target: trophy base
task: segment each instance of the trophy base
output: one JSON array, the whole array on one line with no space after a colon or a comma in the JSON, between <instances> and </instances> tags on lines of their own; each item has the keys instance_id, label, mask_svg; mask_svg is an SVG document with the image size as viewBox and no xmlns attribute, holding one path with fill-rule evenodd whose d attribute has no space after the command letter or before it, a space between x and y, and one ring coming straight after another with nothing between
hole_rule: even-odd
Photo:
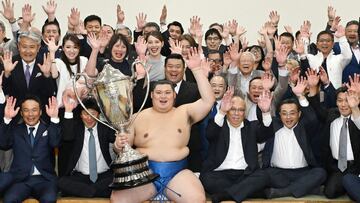
<instances>
[{"instance_id":1,"label":"trophy base","mask_svg":"<svg viewBox=\"0 0 360 203\"><path fill-rule=\"evenodd\" d=\"M146 177L140 178L142 179L133 180L128 182L118 183L114 183L114 182L109 185L109 187L113 190L121 190L128 189L144 185L152 182L158 178L160 176L157 174L151 174Z\"/></svg>"}]
</instances>

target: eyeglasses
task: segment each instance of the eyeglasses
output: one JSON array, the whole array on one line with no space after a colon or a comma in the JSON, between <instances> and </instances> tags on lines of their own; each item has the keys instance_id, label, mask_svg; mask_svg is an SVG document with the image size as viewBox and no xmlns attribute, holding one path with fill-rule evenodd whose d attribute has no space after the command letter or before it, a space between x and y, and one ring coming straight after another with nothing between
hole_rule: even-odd
<instances>
[{"instance_id":1,"label":"eyeglasses","mask_svg":"<svg viewBox=\"0 0 360 203\"><path fill-rule=\"evenodd\" d=\"M245 109L241 108L231 108L229 111L232 113L241 113L245 112Z\"/></svg>"},{"instance_id":2,"label":"eyeglasses","mask_svg":"<svg viewBox=\"0 0 360 203\"><path fill-rule=\"evenodd\" d=\"M213 62L218 64L222 62L222 60L220 59L208 59L209 62Z\"/></svg>"},{"instance_id":3,"label":"eyeglasses","mask_svg":"<svg viewBox=\"0 0 360 203\"><path fill-rule=\"evenodd\" d=\"M280 115L283 117L294 117L298 115L298 112L292 111L290 112L280 112Z\"/></svg>"}]
</instances>

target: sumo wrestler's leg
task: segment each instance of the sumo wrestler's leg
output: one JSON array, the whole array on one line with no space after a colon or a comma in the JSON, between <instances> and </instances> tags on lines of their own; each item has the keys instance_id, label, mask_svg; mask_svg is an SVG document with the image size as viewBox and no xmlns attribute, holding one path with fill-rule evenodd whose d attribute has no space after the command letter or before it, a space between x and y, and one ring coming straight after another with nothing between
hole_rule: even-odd
<instances>
[{"instance_id":1,"label":"sumo wrestler's leg","mask_svg":"<svg viewBox=\"0 0 360 203\"><path fill-rule=\"evenodd\" d=\"M155 186L151 183L145 185L129 189L123 190L113 190L110 198L110 202L113 203L137 203L142 202L148 200L152 198L156 195L156 191Z\"/></svg>"},{"instance_id":2,"label":"sumo wrestler's leg","mask_svg":"<svg viewBox=\"0 0 360 203\"><path fill-rule=\"evenodd\" d=\"M187 169L181 171L177 174L174 177L169 183L167 187L179 194L176 194L168 189L166 189L166 196L171 200L177 203L202 203L206 202L205 192L203 187L199 179L194 175L192 171L191 171Z\"/></svg>"}]
</instances>

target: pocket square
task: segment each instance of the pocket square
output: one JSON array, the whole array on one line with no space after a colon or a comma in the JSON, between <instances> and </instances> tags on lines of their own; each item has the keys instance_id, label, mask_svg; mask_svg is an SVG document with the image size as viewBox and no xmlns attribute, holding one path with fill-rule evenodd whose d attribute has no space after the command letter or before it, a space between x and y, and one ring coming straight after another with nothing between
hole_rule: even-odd
<instances>
[{"instance_id":1,"label":"pocket square","mask_svg":"<svg viewBox=\"0 0 360 203\"><path fill-rule=\"evenodd\" d=\"M41 76L43 74L39 72L40 73L36 73L38 74L34 77L36 78Z\"/></svg>"},{"instance_id":2,"label":"pocket square","mask_svg":"<svg viewBox=\"0 0 360 203\"><path fill-rule=\"evenodd\" d=\"M48 135L48 131L46 130L42 135L43 137Z\"/></svg>"}]
</instances>

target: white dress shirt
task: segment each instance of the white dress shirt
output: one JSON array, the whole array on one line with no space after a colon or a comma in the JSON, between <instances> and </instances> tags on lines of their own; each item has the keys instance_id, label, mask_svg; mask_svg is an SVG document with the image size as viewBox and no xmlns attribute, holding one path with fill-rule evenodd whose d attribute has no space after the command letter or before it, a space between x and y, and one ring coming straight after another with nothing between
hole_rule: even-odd
<instances>
[{"instance_id":1,"label":"white dress shirt","mask_svg":"<svg viewBox=\"0 0 360 203\"><path fill-rule=\"evenodd\" d=\"M30 63L26 63L23 59L22 61L23 67L24 76L25 74L25 72L27 68L26 69L26 65L29 65L30 66L29 70L31 76L34 68L35 62L35 60Z\"/></svg>"},{"instance_id":2,"label":"white dress shirt","mask_svg":"<svg viewBox=\"0 0 360 203\"><path fill-rule=\"evenodd\" d=\"M182 81L181 79L177 84L176 82L176 85L174 89L176 93L177 94L178 94Z\"/></svg>"},{"instance_id":3,"label":"white dress shirt","mask_svg":"<svg viewBox=\"0 0 360 203\"><path fill-rule=\"evenodd\" d=\"M341 128L343 124L343 119L346 117L341 116L336 119L330 124L330 146L333 158L336 159L338 159L339 148L340 134ZM349 128L347 131L347 160L354 160L353 150L352 149L350 137L349 132ZM353 119L351 116L351 118L355 124L359 129L360 126L360 117L356 119Z\"/></svg>"},{"instance_id":4,"label":"white dress shirt","mask_svg":"<svg viewBox=\"0 0 360 203\"><path fill-rule=\"evenodd\" d=\"M83 147L79 158L77 163L75 167L75 170L80 172L85 175L89 175L89 146L88 146L90 135L89 128L84 127L84 138ZM105 172L109 169L109 167L104 158L101 150L99 141L97 128L97 124L91 129L93 129L93 133L95 140L96 153L97 167L97 173L99 174Z\"/></svg>"},{"instance_id":5,"label":"white dress shirt","mask_svg":"<svg viewBox=\"0 0 360 203\"><path fill-rule=\"evenodd\" d=\"M358 43L355 47L351 47L356 59L359 64L360 62L360 47Z\"/></svg>"},{"instance_id":6,"label":"white dress shirt","mask_svg":"<svg viewBox=\"0 0 360 203\"><path fill-rule=\"evenodd\" d=\"M0 104L4 104L6 99L3 91L1 85L0 87Z\"/></svg>"}]
</instances>

